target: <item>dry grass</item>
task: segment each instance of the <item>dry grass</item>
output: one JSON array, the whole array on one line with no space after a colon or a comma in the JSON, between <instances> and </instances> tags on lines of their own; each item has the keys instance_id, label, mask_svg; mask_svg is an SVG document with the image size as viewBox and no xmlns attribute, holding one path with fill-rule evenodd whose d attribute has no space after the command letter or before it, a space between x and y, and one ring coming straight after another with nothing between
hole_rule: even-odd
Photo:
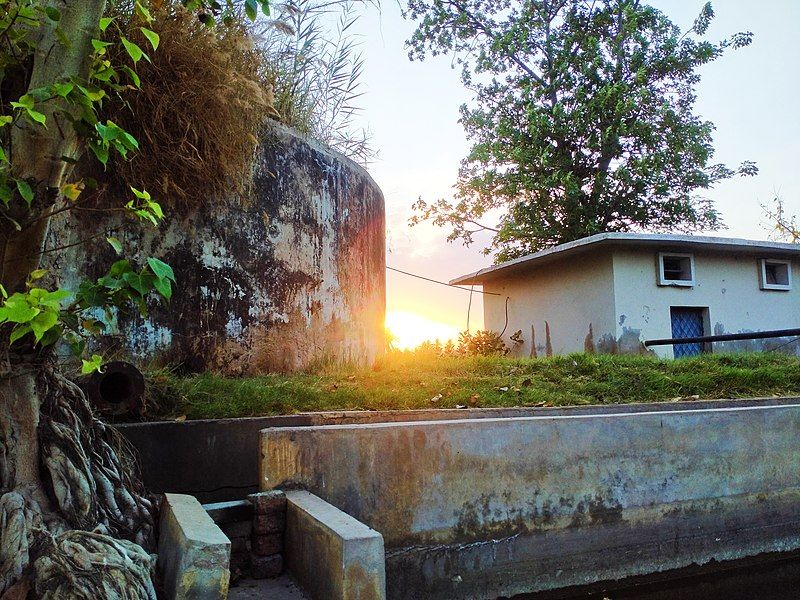
<instances>
[{"instance_id":1,"label":"dry grass","mask_svg":"<svg viewBox=\"0 0 800 600\"><path fill-rule=\"evenodd\" d=\"M119 193L131 186L147 189L161 204L179 208L216 198L225 198L245 191L251 179L251 167L258 140L257 135L270 113L271 99L260 78L263 57L255 49L248 29L241 23L209 29L177 2L167 2L154 13L155 21L150 27L159 34L161 42L157 51L149 53L153 63L141 60L137 68L142 90L133 90L107 104L104 116L119 124L138 140L141 149L132 161L120 161L102 177L112 193ZM149 46L135 27L125 34L145 49ZM124 63L125 57L119 56L116 60Z\"/></svg>"}]
</instances>

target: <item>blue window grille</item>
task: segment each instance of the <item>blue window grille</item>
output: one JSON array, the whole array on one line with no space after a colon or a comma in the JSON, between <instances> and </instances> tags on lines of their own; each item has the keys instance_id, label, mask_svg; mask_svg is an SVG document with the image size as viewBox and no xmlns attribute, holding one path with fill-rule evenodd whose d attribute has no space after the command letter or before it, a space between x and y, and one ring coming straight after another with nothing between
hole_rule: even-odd
<instances>
[{"instance_id":1,"label":"blue window grille","mask_svg":"<svg viewBox=\"0 0 800 600\"><path fill-rule=\"evenodd\" d=\"M689 338L703 336L704 332L703 321L704 323L704 309L700 308L680 307L671 307L671 325L673 338ZM677 344L673 346L675 358L700 355L703 351L703 343L692 343L690 344Z\"/></svg>"}]
</instances>

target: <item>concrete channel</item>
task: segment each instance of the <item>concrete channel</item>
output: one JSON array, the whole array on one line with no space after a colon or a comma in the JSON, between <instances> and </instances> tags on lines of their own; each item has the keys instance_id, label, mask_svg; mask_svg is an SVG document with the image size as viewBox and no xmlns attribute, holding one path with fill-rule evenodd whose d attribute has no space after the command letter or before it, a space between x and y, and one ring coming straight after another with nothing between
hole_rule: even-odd
<instances>
[{"instance_id":1,"label":"concrete channel","mask_svg":"<svg viewBox=\"0 0 800 600\"><path fill-rule=\"evenodd\" d=\"M260 457L260 430L269 428L270 448L282 448L282 481L263 482L261 486L303 487L382 534L385 546L387 591L390 598L601 598L649 600L678 599L794 598L800 586L798 475L798 398L757 399L555 408L468 409L385 412L345 411L230 420L127 424L119 427L138 450L145 478L152 490L195 494L203 501L240 500L259 487ZM403 480L407 489L398 493L395 500L410 528L388 526L385 493ZM512 439L496 429L502 422L518 430ZM462 480L460 495L454 493L453 481ZM449 439L442 431L465 432ZM520 581L521 571L537 582ZM325 440L316 452L308 449Z\"/></svg>"},{"instance_id":2,"label":"concrete channel","mask_svg":"<svg viewBox=\"0 0 800 600\"><path fill-rule=\"evenodd\" d=\"M573 589L588 584L647 576L697 565L710 565L799 549L800 538L800 402L768 404L737 403L720 406L630 412L621 406L614 412L368 424L273 428L262 431L261 487L305 488L384 536L388 598L492 599L530 593Z\"/></svg>"}]
</instances>

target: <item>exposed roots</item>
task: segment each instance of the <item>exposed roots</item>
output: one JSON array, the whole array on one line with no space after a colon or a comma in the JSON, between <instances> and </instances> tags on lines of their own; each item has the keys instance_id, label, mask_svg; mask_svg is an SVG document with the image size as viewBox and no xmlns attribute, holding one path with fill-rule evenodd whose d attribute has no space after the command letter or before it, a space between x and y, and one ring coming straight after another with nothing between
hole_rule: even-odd
<instances>
[{"instance_id":1,"label":"exposed roots","mask_svg":"<svg viewBox=\"0 0 800 600\"><path fill-rule=\"evenodd\" d=\"M0 430L3 435L0 471L5 475L0 492L0 598L37 598L150 600L156 598L151 577L155 562L149 553L156 548L155 508L145 495L132 454L124 439L114 430L95 418L82 390L48 364L38 366L34 385L24 388L35 396L30 401L38 408L38 462L41 484L28 483L7 466L21 452L36 444L34 439L10 438L11 434L26 428L8 425ZM15 420L8 408L8 399L15 395L14 386L5 380L0 400L0 419Z\"/></svg>"},{"instance_id":2,"label":"exposed roots","mask_svg":"<svg viewBox=\"0 0 800 600\"><path fill-rule=\"evenodd\" d=\"M70 530L56 537L47 550L34 563L34 585L37 596L43 600L71 599L92 600L106 599L133 600L155 600L156 596L151 578L152 558L138 545L125 540L117 540L99 533Z\"/></svg>"},{"instance_id":3,"label":"exposed roots","mask_svg":"<svg viewBox=\"0 0 800 600\"><path fill-rule=\"evenodd\" d=\"M43 372L39 383L42 405L39 429L40 445L40 459L48 475L50 490L60 513L71 528L98 531L115 537L133 541L150 552L155 548L154 506L146 497L141 483L136 475L138 470L126 442L113 428L108 427L95 417L82 390L57 372L49 369Z\"/></svg>"}]
</instances>

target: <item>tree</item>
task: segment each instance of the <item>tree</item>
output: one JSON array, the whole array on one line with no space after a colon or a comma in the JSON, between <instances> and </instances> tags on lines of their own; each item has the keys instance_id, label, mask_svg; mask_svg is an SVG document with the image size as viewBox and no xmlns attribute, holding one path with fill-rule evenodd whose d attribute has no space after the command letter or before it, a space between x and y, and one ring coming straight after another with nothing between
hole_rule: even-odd
<instances>
[{"instance_id":1,"label":"tree","mask_svg":"<svg viewBox=\"0 0 800 600\"><path fill-rule=\"evenodd\" d=\"M783 199L777 194L770 204L761 204L767 220L766 225L771 237L778 240L796 244L800 244L800 225L795 214L787 213Z\"/></svg>"},{"instance_id":2,"label":"tree","mask_svg":"<svg viewBox=\"0 0 800 600\"><path fill-rule=\"evenodd\" d=\"M488 253L495 251L498 262L599 232L635 230L660 231L714 229L721 224L716 210L699 193L736 174L755 175L757 167L748 161L735 169L713 162L712 123L694 114L695 87L699 80L697 68L719 58L727 49L749 45L753 35L741 32L716 43L702 39L714 15L710 3L705 5L691 28L683 33L663 13L637 0L526 0L520 3L503 0L410 0L406 15L419 23L408 44L411 59L423 59L427 54L454 53L462 68L462 81L475 95L474 106L461 106L461 121L473 146L462 163L453 201L417 202L412 224L426 219L451 228L449 242L459 238L469 245L479 230L494 234ZM499 215L499 224L485 222Z\"/></svg>"},{"instance_id":3,"label":"tree","mask_svg":"<svg viewBox=\"0 0 800 600\"><path fill-rule=\"evenodd\" d=\"M62 249L47 247L47 230L54 215L77 208L94 184L74 167L88 154L106 167L130 157L138 148L137 140L113 122L98 118L104 97L129 92L140 86L135 65L148 57L144 49L124 34L134 29L151 51L157 51L160 37L147 27L151 19L146 0L120 3L114 16L105 16L106 0L0 0L0 274L0 340L2 364L0 371L0 595L40 597L154 598L149 552L155 550L154 523L156 509L146 497L122 438L93 415L81 390L61 373L52 348L63 339L83 360L84 373L101 367L101 356L85 357L86 341L103 326L96 312L129 305L144 311L151 296L170 298L175 277L170 266L150 256L139 269L132 260L119 260L99 280L84 282L77 291L43 285L47 274L40 267L42 255ZM133 188L115 209L156 225L164 213L147 191ZM234 4L205 0L186 0L182 2L210 26L238 9ZM243 0L243 10L253 19L257 8L267 11L267 0ZM126 60L118 64L109 59L113 45L122 49ZM107 240L119 252L123 251L115 237Z\"/></svg>"}]
</instances>

